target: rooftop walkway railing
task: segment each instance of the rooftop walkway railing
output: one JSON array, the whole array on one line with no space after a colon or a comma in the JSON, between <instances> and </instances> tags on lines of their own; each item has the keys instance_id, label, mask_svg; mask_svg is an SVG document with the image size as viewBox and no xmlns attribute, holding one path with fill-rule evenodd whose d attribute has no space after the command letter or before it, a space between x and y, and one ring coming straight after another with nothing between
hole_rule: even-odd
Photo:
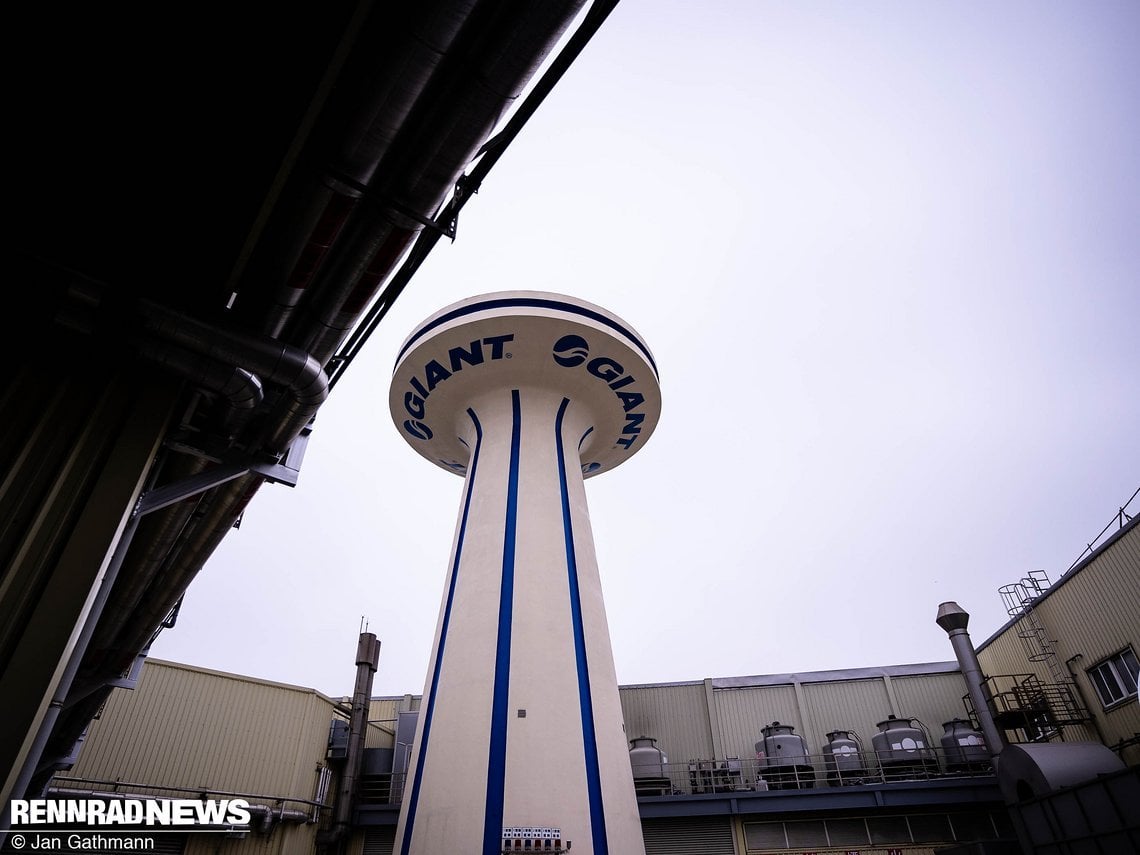
<instances>
[{"instance_id":1,"label":"rooftop walkway railing","mask_svg":"<svg viewBox=\"0 0 1140 855\"><path fill-rule=\"evenodd\" d=\"M715 761L705 760L634 766L634 783L639 796L695 795L739 791L759 791L859 786L899 782L993 775L992 768L984 748L971 746L960 750L948 751L944 748L926 747L886 751L860 750L839 754L790 754L780 758L729 758Z\"/></svg>"},{"instance_id":2,"label":"rooftop walkway railing","mask_svg":"<svg viewBox=\"0 0 1140 855\"><path fill-rule=\"evenodd\" d=\"M801 754L779 758L733 758L663 763L633 763L634 784L638 796L687 796L718 793L847 787L906 782L992 776L993 772L988 755L983 746L965 746L950 750L940 747L923 746L912 749L862 750L831 754ZM360 804L399 804L402 798L405 776L401 774L365 775L361 781Z\"/></svg>"}]
</instances>

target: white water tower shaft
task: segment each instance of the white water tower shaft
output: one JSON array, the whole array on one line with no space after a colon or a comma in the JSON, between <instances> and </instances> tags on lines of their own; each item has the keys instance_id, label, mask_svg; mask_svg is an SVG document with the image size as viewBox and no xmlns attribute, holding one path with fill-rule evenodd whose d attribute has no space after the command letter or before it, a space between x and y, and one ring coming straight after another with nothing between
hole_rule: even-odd
<instances>
[{"instance_id":1,"label":"white water tower shaft","mask_svg":"<svg viewBox=\"0 0 1140 855\"><path fill-rule=\"evenodd\" d=\"M572 844L575 854L642 853L644 849L584 489L584 479L613 468L640 449L654 429L661 410L655 360L637 333L619 318L587 302L543 292L505 292L476 297L445 308L422 323L401 348L390 391L390 410L401 434L424 457L466 479L394 849L402 855L460 851L499 853L522 841L504 835L527 832L543 852Z\"/></svg>"}]
</instances>

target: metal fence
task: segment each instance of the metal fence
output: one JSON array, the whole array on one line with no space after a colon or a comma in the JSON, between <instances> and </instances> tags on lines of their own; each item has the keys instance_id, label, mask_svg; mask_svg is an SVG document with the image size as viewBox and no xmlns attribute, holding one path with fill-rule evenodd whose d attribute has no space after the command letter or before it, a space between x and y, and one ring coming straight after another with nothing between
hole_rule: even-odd
<instances>
[{"instance_id":1,"label":"metal fence","mask_svg":"<svg viewBox=\"0 0 1140 855\"><path fill-rule=\"evenodd\" d=\"M639 796L694 795L740 791L761 791L853 786L909 781L993 775L991 764L981 751L966 751L929 747L919 747L912 750L860 751L843 754L804 754L793 757L773 758L727 758L723 760L694 760L651 767L642 766L635 771L635 786Z\"/></svg>"},{"instance_id":2,"label":"metal fence","mask_svg":"<svg viewBox=\"0 0 1140 855\"><path fill-rule=\"evenodd\" d=\"M804 754L788 760L776 761L769 758L732 758L646 765L640 763L634 771L635 790L639 796L684 796L721 793L839 787L992 775L992 767L983 750L973 746L960 750L949 750L939 747L920 747L913 750L859 751L838 756L831 754ZM400 804L406 780L403 774L363 776L359 801L363 804Z\"/></svg>"}]
</instances>

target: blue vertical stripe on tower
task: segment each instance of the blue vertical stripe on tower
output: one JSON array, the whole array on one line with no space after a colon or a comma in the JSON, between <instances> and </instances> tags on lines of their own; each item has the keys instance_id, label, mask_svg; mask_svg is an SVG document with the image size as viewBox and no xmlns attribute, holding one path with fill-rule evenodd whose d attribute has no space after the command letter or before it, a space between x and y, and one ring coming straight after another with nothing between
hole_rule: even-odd
<instances>
[{"instance_id":1,"label":"blue vertical stripe on tower","mask_svg":"<svg viewBox=\"0 0 1140 855\"><path fill-rule=\"evenodd\" d=\"M557 413L555 431L566 557L568 569L570 601L582 723L586 779L591 822L591 832L594 855L609 855L604 808L602 797L595 725L585 644L580 592L569 498L562 430L563 419L570 401L564 398Z\"/></svg>"},{"instance_id":2,"label":"blue vertical stripe on tower","mask_svg":"<svg viewBox=\"0 0 1140 855\"><path fill-rule=\"evenodd\" d=\"M420 740L416 769L410 793L406 818L400 849L401 855L408 854L415 819L432 722L445 646L459 570L472 494L474 492L476 473L482 438L482 428L475 412L468 407L467 412L473 423L476 433L476 441L467 477L467 488L456 545L440 635L424 716L424 724Z\"/></svg>"},{"instance_id":3,"label":"blue vertical stripe on tower","mask_svg":"<svg viewBox=\"0 0 1140 855\"><path fill-rule=\"evenodd\" d=\"M507 726L507 711L509 684L518 498L521 425L521 410L520 391L512 389L512 429L504 537L503 558L493 696L483 837L483 855L498 855L502 850L502 837L506 768Z\"/></svg>"}]
</instances>

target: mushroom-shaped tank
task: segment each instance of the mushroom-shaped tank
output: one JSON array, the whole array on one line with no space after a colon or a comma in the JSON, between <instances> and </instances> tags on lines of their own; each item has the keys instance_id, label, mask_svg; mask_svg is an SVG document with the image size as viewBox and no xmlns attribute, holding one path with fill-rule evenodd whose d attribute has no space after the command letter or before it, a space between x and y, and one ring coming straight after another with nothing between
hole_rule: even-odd
<instances>
[{"instance_id":1,"label":"mushroom-shaped tank","mask_svg":"<svg viewBox=\"0 0 1140 855\"><path fill-rule=\"evenodd\" d=\"M564 398L571 405L566 417L583 429L578 450L583 477L589 478L621 463L643 446L657 424L661 403L655 361L640 336L618 317L585 301L546 292L515 291L484 295L453 304L425 320L406 340L399 353L390 393L390 408L394 419L411 447L435 464L458 474L465 474L472 449L465 436L471 425L469 413L480 400L517 390L522 397L544 396L554 401L555 413Z\"/></svg>"}]
</instances>

